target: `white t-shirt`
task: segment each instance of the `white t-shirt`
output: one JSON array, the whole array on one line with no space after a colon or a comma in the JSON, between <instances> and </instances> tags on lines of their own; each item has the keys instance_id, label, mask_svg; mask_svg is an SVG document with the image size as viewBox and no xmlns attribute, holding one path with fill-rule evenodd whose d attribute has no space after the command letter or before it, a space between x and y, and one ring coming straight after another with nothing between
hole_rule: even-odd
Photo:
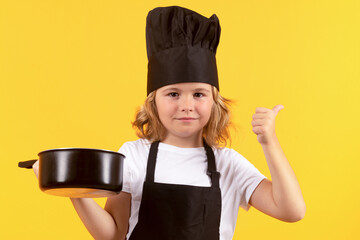
<instances>
[{"instance_id":1,"label":"white t-shirt","mask_svg":"<svg viewBox=\"0 0 360 240\"><path fill-rule=\"evenodd\" d=\"M212 148L214 152L217 172L220 172L220 186L222 198L222 205L220 225L220 240L228 240L232 239L235 229L239 206L247 211L251 207L248 203L251 195L260 182L266 177L262 174L246 159L240 154L234 150L227 148ZM158 150L155 172L154 181L161 183L179 184L211 187L211 181L207 173L207 159L204 147L194 148L182 148L160 142ZM145 179L148 156L151 143L145 139L140 139L124 143L118 151L125 155L124 166L123 187L122 191L130 193L132 197L131 204L131 213L129 221L129 231L127 237L128 239L137 223L142 194L143 183Z\"/></svg>"}]
</instances>

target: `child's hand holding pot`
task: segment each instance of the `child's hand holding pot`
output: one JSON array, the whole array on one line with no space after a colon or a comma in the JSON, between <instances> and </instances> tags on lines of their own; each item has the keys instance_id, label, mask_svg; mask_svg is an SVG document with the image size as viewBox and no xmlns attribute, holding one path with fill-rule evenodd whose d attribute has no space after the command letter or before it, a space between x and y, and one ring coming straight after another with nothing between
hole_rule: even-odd
<instances>
[{"instance_id":1,"label":"child's hand holding pot","mask_svg":"<svg viewBox=\"0 0 360 240\"><path fill-rule=\"evenodd\" d=\"M32 167L35 174L38 179L39 173L39 160L37 160L33 165Z\"/></svg>"}]
</instances>

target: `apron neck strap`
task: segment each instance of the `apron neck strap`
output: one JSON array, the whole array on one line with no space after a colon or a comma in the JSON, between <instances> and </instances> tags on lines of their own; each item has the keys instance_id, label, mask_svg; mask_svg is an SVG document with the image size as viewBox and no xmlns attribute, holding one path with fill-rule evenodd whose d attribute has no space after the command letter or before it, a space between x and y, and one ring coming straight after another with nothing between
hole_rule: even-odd
<instances>
[{"instance_id":1,"label":"apron neck strap","mask_svg":"<svg viewBox=\"0 0 360 240\"><path fill-rule=\"evenodd\" d=\"M157 153L158 152L158 148L160 141L156 141L151 144L151 145L148 157L147 166L146 181L149 182L154 182L154 177L156 161Z\"/></svg>"},{"instance_id":2,"label":"apron neck strap","mask_svg":"<svg viewBox=\"0 0 360 240\"><path fill-rule=\"evenodd\" d=\"M216 171L215 158L212 148L206 143L205 139L203 139L203 142L207 157L208 163L207 176L208 174L211 179L212 185L212 187L219 187L219 181L220 173ZM151 144L149 153L148 158L147 166L146 179L147 182L154 182L154 178L156 162L158 148L160 141L156 141Z\"/></svg>"},{"instance_id":3,"label":"apron neck strap","mask_svg":"<svg viewBox=\"0 0 360 240\"><path fill-rule=\"evenodd\" d=\"M207 157L208 162L208 166L207 175L211 178L212 186L215 187L219 187L219 181L220 173L216 171L215 158L212 148L206 143L205 139L203 139L203 142Z\"/></svg>"}]
</instances>

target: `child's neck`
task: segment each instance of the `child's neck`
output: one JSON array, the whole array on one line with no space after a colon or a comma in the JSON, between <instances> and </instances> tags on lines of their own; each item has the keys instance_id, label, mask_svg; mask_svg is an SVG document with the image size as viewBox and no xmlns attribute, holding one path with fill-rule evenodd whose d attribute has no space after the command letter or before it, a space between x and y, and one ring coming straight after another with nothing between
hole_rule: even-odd
<instances>
[{"instance_id":1,"label":"child's neck","mask_svg":"<svg viewBox=\"0 0 360 240\"><path fill-rule=\"evenodd\" d=\"M186 138L179 137L171 135L168 135L160 142L164 143L178 147L187 148L193 148L202 147L203 145L202 137L201 135L197 136L194 136Z\"/></svg>"}]
</instances>

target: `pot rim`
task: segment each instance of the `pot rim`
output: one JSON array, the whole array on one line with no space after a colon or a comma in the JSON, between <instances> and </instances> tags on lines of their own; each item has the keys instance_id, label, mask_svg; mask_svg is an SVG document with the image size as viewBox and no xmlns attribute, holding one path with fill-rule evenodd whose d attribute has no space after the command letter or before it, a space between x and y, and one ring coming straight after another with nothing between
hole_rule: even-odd
<instances>
[{"instance_id":1,"label":"pot rim","mask_svg":"<svg viewBox=\"0 0 360 240\"><path fill-rule=\"evenodd\" d=\"M97 151L111 153L118 154L124 157L126 156L122 154L121 153L109 150L102 149L88 148L56 148L54 149L49 149L42 151L38 153L38 156L43 153L52 151L56 151L71 150L78 150L93 151Z\"/></svg>"}]
</instances>

